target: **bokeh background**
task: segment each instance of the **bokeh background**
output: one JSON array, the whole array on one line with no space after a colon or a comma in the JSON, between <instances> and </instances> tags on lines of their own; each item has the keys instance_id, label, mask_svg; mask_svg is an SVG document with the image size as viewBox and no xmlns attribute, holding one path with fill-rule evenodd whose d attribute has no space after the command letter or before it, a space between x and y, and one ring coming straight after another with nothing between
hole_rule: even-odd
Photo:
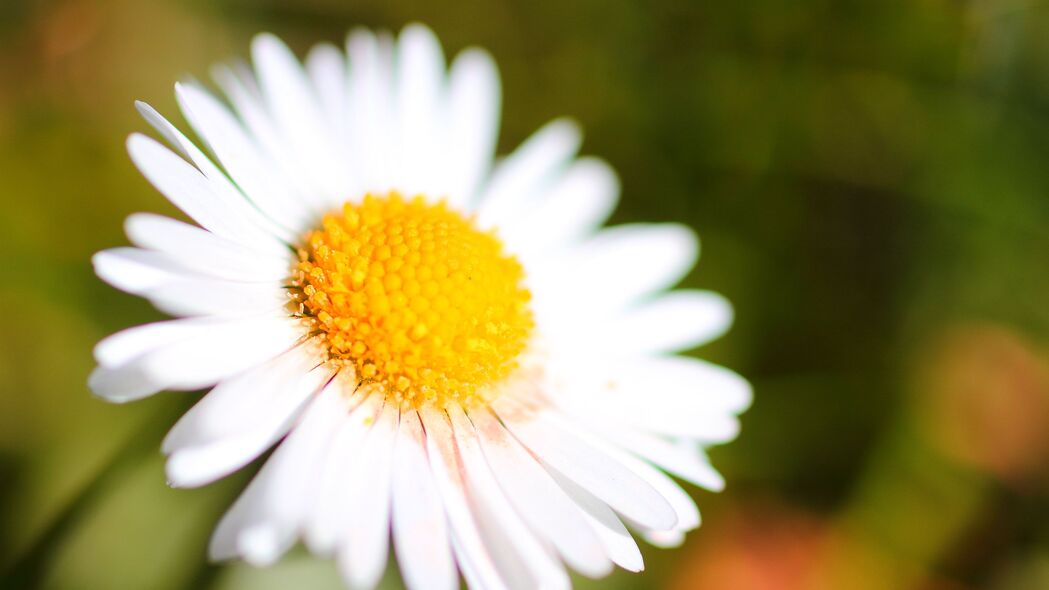
<instances>
[{"instance_id":1,"label":"bokeh background","mask_svg":"<svg viewBox=\"0 0 1049 590\"><path fill-rule=\"evenodd\" d=\"M489 48L501 66L504 88L503 153L555 115L574 115L588 131L584 151L604 157L619 170L625 191L615 221L681 221L698 229L704 256L684 284L723 292L736 304L737 324L725 338L694 352L750 377L757 395L737 441L711 453L730 483L722 495L695 490L705 523L679 550L645 550L648 573L577 582L578 587L771 590L830 589L1049 589L1049 3L1030 0L838 0L446 2L362 0L0 0L0 526L0 587L62 589L199 589L340 588L333 566L297 551L271 570L206 563L205 547L211 528L246 480L246 473L197 491L166 488L158 445L166 429L197 395L165 394L127 406L108 406L86 390L93 344L108 332L161 317L144 302L110 289L93 276L88 257L99 249L125 244L121 222L131 211L175 212L135 171L123 149L126 135L147 129L131 105L142 98L179 122L171 84L184 76L206 77L211 62L246 56L250 37L261 29L281 34L301 56L314 41L337 42L354 24L397 29L415 19L434 27L450 55L473 43ZM393 567L383 585L400 586Z\"/></svg>"}]
</instances>

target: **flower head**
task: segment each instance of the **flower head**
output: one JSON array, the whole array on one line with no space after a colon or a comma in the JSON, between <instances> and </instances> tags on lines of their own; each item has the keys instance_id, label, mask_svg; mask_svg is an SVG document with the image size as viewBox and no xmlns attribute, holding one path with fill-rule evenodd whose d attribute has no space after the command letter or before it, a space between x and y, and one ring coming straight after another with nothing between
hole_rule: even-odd
<instances>
[{"instance_id":1,"label":"flower head","mask_svg":"<svg viewBox=\"0 0 1049 590\"><path fill-rule=\"evenodd\" d=\"M551 122L503 160L493 159L500 98L497 70L486 52L466 49L446 71L441 48L429 29L411 25L396 38L361 30L350 34L345 53L325 44L311 51L303 67L279 39L261 34L253 44L254 69L220 67L215 74L229 105L194 82L175 87L184 116L218 163L146 104L138 108L175 151L137 133L127 142L132 158L148 179L197 225L149 214L131 215L125 228L135 247L106 250L93 258L98 275L120 289L143 296L178 319L130 328L100 341L90 385L103 398L124 402L167 390L213 388L174 426L164 441L168 478L176 486L200 486L234 472L275 446L275 451L217 527L210 555L270 564L300 538L317 554L333 555L350 586L372 588L384 572L391 538L405 582L410 588L455 588L459 571L472 588L568 587L567 566L590 577L603 576L615 565L637 572L644 566L628 526L659 546L677 544L700 520L692 499L666 473L715 491L724 485L702 448L732 439L751 396L748 384L731 371L674 353L711 340L727 329L732 313L725 299L704 291L666 291L694 265L698 244L691 230L674 224L599 227L615 205L619 182L602 160L576 157L581 133L567 120Z\"/></svg>"}]
</instances>

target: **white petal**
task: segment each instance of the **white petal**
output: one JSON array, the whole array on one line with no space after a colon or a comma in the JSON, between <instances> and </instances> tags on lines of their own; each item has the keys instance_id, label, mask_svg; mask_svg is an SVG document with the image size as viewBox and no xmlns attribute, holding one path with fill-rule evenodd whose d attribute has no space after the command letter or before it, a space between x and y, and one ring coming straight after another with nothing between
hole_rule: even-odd
<instances>
[{"instance_id":1,"label":"white petal","mask_svg":"<svg viewBox=\"0 0 1049 590\"><path fill-rule=\"evenodd\" d=\"M350 160L359 163L356 168L361 175L360 184L365 190L386 191L393 187L397 165L394 152L394 142L389 131L393 128L392 97L393 93L391 75L393 56L391 43L387 36L378 38L368 30L356 29L350 35L347 42L347 49L350 65L349 128L354 131L350 138Z\"/></svg>"},{"instance_id":2,"label":"white petal","mask_svg":"<svg viewBox=\"0 0 1049 590\"><path fill-rule=\"evenodd\" d=\"M191 274L164 254L158 252L126 247L100 251L91 258L97 276L112 286L129 293L140 294Z\"/></svg>"},{"instance_id":3,"label":"white petal","mask_svg":"<svg viewBox=\"0 0 1049 590\"><path fill-rule=\"evenodd\" d=\"M724 479L712 466L697 442L685 439L675 443L658 436L621 427L614 427L601 430L602 434L624 448L653 463L666 471L694 484L712 491L721 491L725 484Z\"/></svg>"},{"instance_id":4,"label":"white petal","mask_svg":"<svg viewBox=\"0 0 1049 590\"><path fill-rule=\"evenodd\" d=\"M163 389L164 385L145 373L138 367L120 368L98 366L93 370L88 379L88 385L94 394L110 402L117 403L124 403L140 399L154 394Z\"/></svg>"},{"instance_id":5,"label":"white petal","mask_svg":"<svg viewBox=\"0 0 1049 590\"><path fill-rule=\"evenodd\" d=\"M124 402L154 394L161 390L178 386L165 375L159 375L149 370L147 363L152 355L160 354L165 350L195 339L206 339L213 334L231 329L237 329L243 324L206 319L190 319L161 322L134 327L114 334L102 340L95 348L95 356L100 365L89 378L89 385L94 393L110 401Z\"/></svg>"},{"instance_id":6,"label":"white petal","mask_svg":"<svg viewBox=\"0 0 1049 590\"><path fill-rule=\"evenodd\" d=\"M503 397L496 402L496 410L511 432L545 463L589 491L620 513L647 527L660 530L674 528L676 521L674 510L653 487L610 456L596 439L558 419L548 411L537 412L529 416L519 416L517 412L502 410Z\"/></svg>"},{"instance_id":7,"label":"white petal","mask_svg":"<svg viewBox=\"0 0 1049 590\"><path fill-rule=\"evenodd\" d=\"M420 25L408 25L400 34L397 51L396 105L400 166L398 172L399 188L409 195L424 193L441 184L434 181L445 171L443 154L455 146L440 145L437 125L439 121L438 108L443 91L444 63L443 54L438 40L428 28ZM436 198L444 195L429 195Z\"/></svg>"},{"instance_id":8,"label":"white petal","mask_svg":"<svg viewBox=\"0 0 1049 590\"><path fill-rule=\"evenodd\" d=\"M692 498L676 483L662 472L643 461L618 449L610 448L605 451L611 453L613 457L650 485L672 506L677 517L677 523L673 530L684 531L692 530L700 526L700 514Z\"/></svg>"},{"instance_id":9,"label":"white petal","mask_svg":"<svg viewBox=\"0 0 1049 590\"><path fill-rule=\"evenodd\" d=\"M532 588L568 588L570 584L567 574L561 564L534 535L520 518L502 491L491 470L479 444L473 425L459 407L453 405L448 410L464 470L464 474L473 502L473 510L482 534L503 577L511 587L524 590Z\"/></svg>"},{"instance_id":10,"label":"white petal","mask_svg":"<svg viewBox=\"0 0 1049 590\"><path fill-rule=\"evenodd\" d=\"M220 64L213 67L212 76L225 93L244 127L243 131L257 149L256 157L268 166L268 172L284 194L293 195L293 201L308 203L311 207L324 206L324 201L314 182L314 173L310 172L301 154L296 150L289 148L289 140L270 112L260 89L253 70L243 62L230 65ZM298 228L294 233L297 239L303 228Z\"/></svg>"},{"instance_id":11,"label":"white petal","mask_svg":"<svg viewBox=\"0 0 1049 590\"><path fill-rule=\"evenodd\" d=\"M345 416L345 403L341 383L333 381L313 399L301 421L283 443L279 446L233 506L221 520L212 537L208 552L213 560L227 559L238 555L256 565L269 565L292 545L313 497L311 493L318 466L324 459L325 452L337 426Z\"/></svg>"},{"instance_id":12,"label":"white petal","mask_svg":"<svg viewBox=\"0 0 1049 590\"><path fill-rule=\"evenodd\" d=\"M493 559L480 535L477 523L470 509L470 502L466 494L466 483L463 478L463 467L456 448L452 431L445 415L432 409L425 409L420 412L426 434L427 450L433 475L442 498L450 528L453 547L459 567L471 588L499 589L508 587L500 577Z\"/></svg>"},{"instance_id":13,"label":"white petal","mask_svg":"<svg viewBox=\"0 0 1049 590\"><path fill-rule=\"evenodd\" d=\"M354 464L363 460L363 444L384 406L382 395L364 393L359 391L347 400L351 407L348 415L342 421L332 441L326 458L321 468L320 479L316 487L316 498L310 510L305 532L305 539L311 551L323 555L330 555L335 549L339 540L343 538L348 521L349 506L347 500L351 488L362 483L353 479L358 471ZM353 391L356 386L356 377L351 384L348 378L345 391Z\"/></svg>"},{"instance_id":14,"label":"white petal","mask_svg":"<svg viewBox=\"0 0 1049 590\"><path fill-rule=\"evenodd\" d=\"M280 397L260 411L256 411L257 419L254 423L234 434L198 445L183 447L173 452L167 461L166 472L170 485L178 487L195 487L210 483L247 465L286 434L311 396L330 379L331 369L318 368L294 380L275 382L282 389Z\"/></svg>"},{"instance_id":15,"label":"white petal","mask_svg":"<svg viewBox=\"0 0 1049 590\"><path fill-rule=\"evenodd\" d=\"M331 121L324 121L318 99L305 73L296 58L282 41L270 34L259 34L252 42L252 51L260 88L274 122L287 142L282 154L295 154L295 161L302 165L305 177L299 180L314 189L302 191L302 196L320 206L331 206L347 199L344 168L339 161L339 156L343 156L331 140Z\"/></svg>"},{"instance_id":16,"label":"white petal","mask_svg":"<svg viewBox=\"0 0 1049 590\"><path fill-rule=\"evenodd\" d=\"M240 188L263 213L294 232L300 232L310 226L319 211L301 196L297 188L291 185L280 173L280 167L263 153L228 109L207 91L193 84L179 84L176 88L177 99L186 117L198 134L206 140L232 178Z\"/></svg>"},{"instance_id":17,"label":"white petal","mask_svg":"<svg viewBox=\"0 0 1049 590\"><path fill-rule=\"evenodd\" d=\"M147 297L160 310L173 315L185 316L204 315L220 315L239 316L267 311L279 312L289 301L286 290L277 282L272 280L264 282L239 282L204 276L184 266L174 258L163 252L133 248L115 248L95 254L92 259L97 275L113 286L127 292ZM285 274L288 266L285 262Z\"/></svg>"},{"instance_id":18,"label":"white petal","mask_svg":"<svg viewBox=\"0 0 1049 590\"><path fill-rule=\"evenodd\" d=\"M289 298L286 290L278 284L233 282L202 278L175 279L161 285L147 289L141 293L160 310L171 315L182 316L215 315L231 317L269 312L276 314L286 314L283 308L287 306Z\"/></svg>"},{"instance_id":19,"label":"white petal","mask_svg":"<svg viewBox=\"0 0 1049 590\"><path fill-rule=\"evenodd\" d=\"M671 531L643 531L642 536L648 543L657 547L666 549L679 547L684 543L685 537L685 533L680 530L676 529Z\"/></svg>"},{"instance_id":20,"label":"white petal","mask_svg":"<svg viewBox=\"0 0 1049 590\"><path fill-rule=\"evenodd\" d=\"M318 98L325 119L335 132L333 139L342 141L342 134L346 131L345 124L348 83L347 77L348 67L340 50L330 43L321 43L312 48L306 59L306 69Z\"/></svg>"},{"instance_id":21,"label":"white petal","mask_svg":"<svg viewBox=\"0 0 1049 590\"><path fill-rule=\"evenodd\" d=\"M557 313L550 320L603 317L620 310L643 297L671 286L682 278L694 265L698 254L698 241L692 230L682 225L667 223L621 225L602 231L543 268L531 269L536 285L557 286L558 298L540 298L544 293L536 286L537 313Z\"/></svg>"},{"instance_id":22,"label":"white petal","mask_svg":"<svg viewBox=\"0 0 1049 590\"><path fill-rule=\"evenodd\" d=\"M395 403L387 403L364 442L358 461L351 466L353 472L348 477L352 484L345 500L348 506L347 528L337 555L337 563L343 576L353 588L373 589L381 579L387 561L390 525L390 510L391 466L398 427L399 411Z\"/></svg>"},{"instance_id":23,"label":"white petal","mask_svg":"<svg viewBox=\"0 0 1049 590\"><path fill-rule=\"evenodd\" d=\"M498 227L526 211L535 202L530 202L530 198L535 197L535 190L546 186L557 172L567 166L579 147L581 140L581 134L577 125L565 119L559 119L548 124L536 132L509 156L496 166L478 204L478 225L483 228Z\"/></svg>"},{"instance_id":24,"label":"white petal","mask_svg":"<svg viewBox=\"0 0 1049 590\"><path fill-rule=\"evenodd\" d=\"M635 541L622 523L608 506L562 474L552 470L551 474L562 488L582 510L588 522L601 541L607 555L616 564L629 571L638 572L644 569L643 559Z\"/></svg>"},{"instance_id":25,"label":"white petal","mask_svg":"<svg viewBox=\"0 0 1049 590\"><path fill-rule=\"evenodd\" d=\"M214 320L198 319L187 319L158 322L136 326L115 333L101 340L94 348L95 359L100 365L111 368L115 368L125 364L132 360L161 347L209 330L218 322Z\"/></svg>"},{"instance_id":26,"label":"white petal","mask_svg":"<svg viewBox=\"0 0 1049 590\"><path fill-rule=\"evenodd\" d=\"M483 408L469 414L476 428L487 460L507 496L522 517L541 537L554 546L572 568L589 577L598 578L611 572L612 565L605 555L601 543L576 505L526 450L517 443L491 413Z\"/></svg>"},{"instance_id":27,"label":"white petal","mask_svg":"<svg viewBox=\"0 0 1049 590\"><path fill-rule=\"evenodd\" d=\"M506 242L525 252L530 250L551 251L578 240L597 229L608 218L615 206L620 188L617 176L608 164L596 158L584 157L573 162L569 168L547 188L543 190L544 195L518 219L511 220L500 227L500 233Z\"/></svg>"},{"instance_id":28,"label":"white petal","mask_svg":"<svg viewBox=\"0 0 1049 590\"><path fill-rule=\"evenodd\" d=\"M145 120L149 123L185 156L189 159L208 181L212 190L225 202L230 218L225 220L232 231L230 235L225 236L239 243L266 251L281 253L287 250L284 243L297 237L261 214L219 168L194 144L181 132L148 104L137 100L136 107Z\"/></svg>"},{"instance_id":29,"label":"white petal","mask_svg":"<svg viewBox=\"0 0 1049 590\"><path fill-rule=\"evenodd\" d=\"M458 578L448 538L449 534L438 490L431 474L426 452L425 435L418 417L414 411L402 413L399 430L393 471L393 540L405 585L410 590L452 590L458 587Z\"/></svg>"},{"instance_id":30,"label":"white petal","mask_svg":"<svg viewBox=\"0 0 1049 590\"><path fill-rule=\"evenodd\" d=\"M302 335L302 328L295 321L282 317L265 315L219 323L202 330L192 336L150 352L135 361L146 374L174 389L194 389L204 387L263 362L289 349Z\"/></svg>"},{"instance_id":31,"label":"white petal","mask_svg":"<svg viewBox=\"0 0 1049 590\"><path fill-rule=\"evenodd\" d=\"M304 381L303 377L318 367L320 359L306 345L296 347L264 363L220 383L184 414L166 435L161 450L166 454L192 447L202 446L252 430L258 423L271 420L274 414L288 415L310 397L307 387L297 387Z\"/></svg>"},{"instance_id":32,"label":"white petal","mask_svg":"<svg viewBox=\"0 0 1049 590\"><path fill-rule=\"evenodd\" d=\"M147 179L176 206L204 228L232 240L250 244L265 244L266 240L252 239L245 228L244 206L222 192L221 188L207 178L197 169L151 138L138 134L133 134L128 138L127 147L132 160Z\"/></svg>"},{"instance_id":33,"label":"white petal","mask_svg":"<svg viewBox=\"0 0 1049 590\"><path fill-rule=\"evenodd\" d=\"M125 229L130 240L141 248L159 251L182 267L218 278L246 281L278 281L287 279L292 258L290 250L286 249L281 254L249 248L192 225L162 216L145 213L136 213L128 217L125 223Z\"/></svg>"},{"instance_id":34,"label":"white petal","mask_svg":"<svg viewBox=\"0 0 1049 590\"><path fill-rule=\"evenodd\" d=\"M449 75L446 139L452 147L446 156L448 171L447 180L448 184L447 195L451 203L460 206L476 204L475 194L492 166L499 126L501 95L499 76L495 63L487 52L479 49L467 49L460 53L453 62Z\"/></svg>"},{"instance_id":35,"label":"white petal","mask_svg":"<svg viewBox=\"0 0 1049 590\"><path fill-rule=\"evenodd\" d=\"M617 375L617 381L626 391L646 381L651 386L656 386L661 393L667 395L666 402L684 407L692 407L704 402L717 407L721 407L733 413L741 413L749 407L752 399L751 385L736 373L726 368L695 358L679 356L649 358L641 363L631 363L626 371Z\"/></svg>"},{"instance_id":36,"label":"white petal","mask_svg":"<svg viewBox=\"0 0 1049 590\"><path fill-rule=\"evenodd\" d=\"M709 291L673 291L624 313L623 318L610 324L608 333L602 334L602 340L611 344L610 348L619 352L649 354L670 353L695 347L715 339L725 333L731 324L733 315L731 304L723 297Z\"/></svg>"},{"instance_id":37,"label":"white petal","mask_svg":"<svg viewBox=\"0 0 1049 590\"><path fill-rule=\"evenodd\" d=\"M209 555L212 560L225 560L240 556L254 566L265 566L273 563L293 545L295 538L293 525L275 526L266 523L266 496L272 486L276 485L282 475L271 463L272 459L264 465L220 521L209 543Z\"/></svg>"},{"instance_id":38,"label":"white petal","mask_svg":"<svg viewBox=\"0 0 1049 590\"><path fill-rule=\"evenodd\" d=\"M565 389L565 394L556 398L557 403L568 412L582 418L601 416L612 422L659 434L687 437L711 444L729 441L738 434L739 424L735 415L746 408L752 398L749 384L732 371L694 358L674 356L623 362L611 361L603 367L591 367L585 371L594 375L594 382L587 388L581 383Z\"/></svg>"},{"instance_id":39,"label":"white petal","mask_svg":"<svg viewBox=\"0 0 1049 590\"><path fill-rule=\"evenodd\" d=\"M169 486L189 488L200 487L225 477L245 466L267 450L271 446L290 429L292 416L288 416L288 421L280 422L276 424L267 424L268 428L261 428L217 441L201 447L191 447L174 453L167 461L165 469Z\"/></svg>"}]
</instances>

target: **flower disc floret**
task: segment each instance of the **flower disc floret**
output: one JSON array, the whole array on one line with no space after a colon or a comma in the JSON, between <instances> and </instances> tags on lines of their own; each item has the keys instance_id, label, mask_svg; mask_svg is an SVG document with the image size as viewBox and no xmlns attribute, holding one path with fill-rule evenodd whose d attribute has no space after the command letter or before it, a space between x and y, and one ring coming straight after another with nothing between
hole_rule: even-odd
<instances>
[{"instance_id":1,"label":"flower disc floret","mask_svg":"<svg viewBox=\"0 0 1049 590\"><path fill-rule=\"evenodd\" d=\"M449 208L444 202L432 203L419 196L408 200L394 193L368 196L324 217L320 228L306 234L292 280L299 310L323 337L330 359L351 363L362 383L377 383L397 402L417 407L427 403L471 405L484 398L489 388L513 372L535 326L521 264L505 250L495 234L478 230L472 220Z\"/></svg>"}]
</instances>

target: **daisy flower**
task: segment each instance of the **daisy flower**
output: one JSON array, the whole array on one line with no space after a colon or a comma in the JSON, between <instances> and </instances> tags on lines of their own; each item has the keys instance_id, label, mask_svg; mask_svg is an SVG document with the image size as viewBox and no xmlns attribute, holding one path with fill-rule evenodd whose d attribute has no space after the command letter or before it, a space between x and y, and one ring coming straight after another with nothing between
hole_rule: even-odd
<instances>
[{"instance_id":1,"label":"daisy flower","mask_svg":"<svg viewBox=\"0 0 1049 590\"><path fill-rule=\"evenodd\" d=\"M150 214L133 214L125 225L132 247L106 250L93 257L97 274L115 287L146 298L176 319L129 328L99 342L90 386L102 398L123 403L167 390L212 389L175 424L162 444L170 485L194 488L222 478L276 448L215 530L209 550L212 559L242 558L255 565L271 564L300 539L315 554L333 557L349 587L371 588L378 584L392 549L408 588L453 589L461 574L471 588L568 588L569 568L591 578L644 567L631 529L654 545L673 546L701 522L694 500L667 474L714 491L724 486L702 449L734 438L751 394L747 382L727 369L674 353L719 337L732 321L727 301L704 291L666 291L694 266L699 246L693 232L677 224L638 224L599 229L619 197L617 176L602 160L577 156L581 131L567 119L549 123L502 160L494 157L501 103L497 69L487 52L468 48L446 66L439 42L429 30L415 24L396 37L359 30L349 35L346 51L320 44L301 64L280 40L264 33L251 44L254 68L219 66L213 74L228 103L193 81L175 86L181 112L210 155L145 103L137 108L173 149L138 133L128 139L129 154L147 179L197 225Z\"/></svg>"}]
</instances>

